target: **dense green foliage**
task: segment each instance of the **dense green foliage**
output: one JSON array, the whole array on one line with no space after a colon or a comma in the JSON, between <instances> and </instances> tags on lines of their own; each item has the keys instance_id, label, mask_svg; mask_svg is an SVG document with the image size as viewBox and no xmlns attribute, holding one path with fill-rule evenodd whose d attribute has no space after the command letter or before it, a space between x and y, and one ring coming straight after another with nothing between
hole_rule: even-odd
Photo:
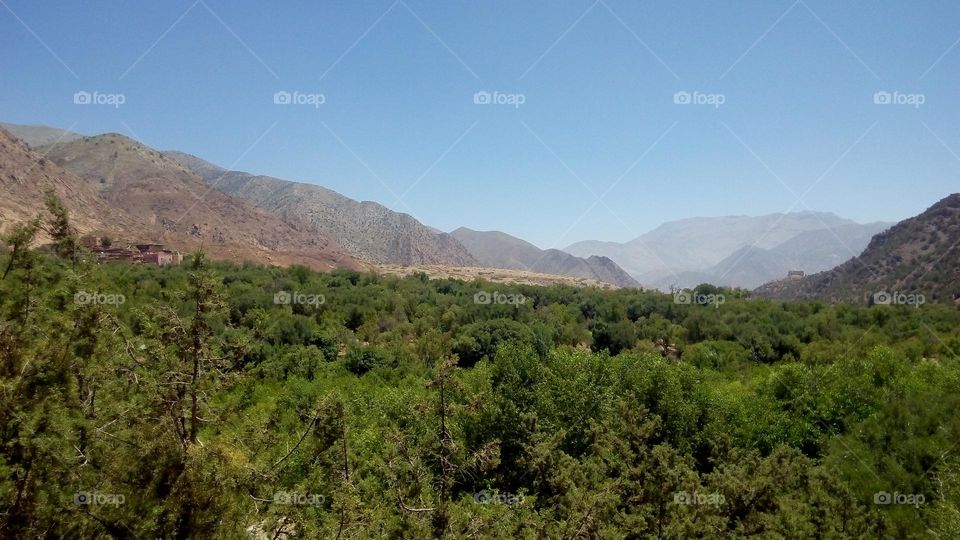
<instances>
[{"instance_id":1,"label":"dense green foliage","mask_svg":"<svg viewBox=\"0 0 960 540\"><path fill-rule=\"evenodd\" d=\"M477 538L960 537L960 360L960 311L945 306L857 306L752 300L727 290L723 306L679 305L669 295L631 290L610 291L387 277L343 271L329 273L206 262L200 254L179 267L97 265L22 249L37 224L12 233L0 264L0 381L2 385L0 476L0 537L259 538L473 537ZM478 291L524 295L521 304L474 304ZM291 303L274 301L281 290L291 294Z\"/></svg>"}]
</instances>

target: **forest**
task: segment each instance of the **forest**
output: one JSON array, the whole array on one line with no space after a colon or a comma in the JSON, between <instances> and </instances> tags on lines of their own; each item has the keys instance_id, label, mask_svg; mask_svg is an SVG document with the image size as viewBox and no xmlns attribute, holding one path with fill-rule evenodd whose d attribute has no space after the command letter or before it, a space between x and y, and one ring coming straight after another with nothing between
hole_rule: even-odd
<instances>
[{"instance_id":1,"label":"forest","mask_svg":"<svg viewBox=\"0 0 960 540\"><path fill-rule=\"evenodd\" d=\"M62 205L51 198L48 215L8 231L0 257L0 444L0 536L7 538L905 538L960 538L960 311L947 305L859 305L755 299L744 291L700 286L692 294L724 296L719 306L677 302L673 296L654 291L531 286L380 275L342 270L328 272L211 261L199 250L178 267L94 263L82 252ZM53 240L43 248L31 248L41 233Z\"/></svg>"}]
</instances>

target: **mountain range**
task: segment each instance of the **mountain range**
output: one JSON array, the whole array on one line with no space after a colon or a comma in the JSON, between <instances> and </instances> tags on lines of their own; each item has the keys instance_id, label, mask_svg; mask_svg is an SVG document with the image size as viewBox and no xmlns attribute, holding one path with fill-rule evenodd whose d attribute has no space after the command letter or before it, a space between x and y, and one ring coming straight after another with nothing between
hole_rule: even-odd
<instances>
[{"instance_id":1,"label":"mountain range","mask_svg":"<svg viewBox=\"0 0 960 540\"><path fill-rule=\"evenodd\" d=\"M369 201L358 202L324 187L226 169L185 152L156 150L118 134L86 136L52 127L3 125L20 136L75 184L84 185L89 197L118 212L114 215L137 216L123 226L108 219L95 224L112 235L159 239L176 246L205 245L213 256L278 264L300 262L321 268L335 266L379 268L399 273L398 267L413 266L434 273L437 268L462 268L455 275L487 275L478 268L497 268L519 271L503 279L549 280L546 274L574 278L583 283L605 283L620 287L638 287L638 283L610 260L600 257L581 259L557 250L543 250L505 234L489 236L483 245L491 249L494 238L524 247L514 260L495 260L479 242L472 242L469 250L457 237L425 225L410 216ZM20 198L18 208L31 208L22 217L38 211L39 196ZM314 257L317 249L331 255L319 262L290 259ZM103 216L111 216L111 210L103 210Z\"/></svg>"},{"instance_id":2,"label":"mountain range","mask_svg":"<svg viewBox=\"0 0 960 540\"><path fill-rule=\"evenodd\" d=\"M549 280L550 274L583 284L608 284L619 287L690 287L702 283L756 289L754 294L774 298L818 298L831 301L860 301L879 291L923 294L927 301L956 302L960 299L960 194L950 195L920 215L891 226L887 223L860 224L829 213L800 212L781 214L695 218L672 221L625 243L584 241L561 250L545 249L500 231L478 231L462 227L447 234L375 202L356 201L324 187L226 169L181 151L161 152L117 133L87 136L56 128L2 124L0 128L0 233L42 212L44 194L52 189L70 209L74 227L82 234L105 234L117 239L158 242L186 251L203 246L215 258L279 265L303 264L316 268L384 269L397 275L421 270L437 276L495 276L516 282ZM798 270L807 274L804 278L782 279Z\"/></svg>"},{"instance_id":3,"label":"mountain range","mask_svg":"<svg viewBox=\"0 0 960 540\"><path fill-rule=\"evenodd\" d=\"M860 253L873 235L887 228L889 223L858 224L830 213L797 212L752 216L734 216L691 218L666 223L647 233L625 243L590 241L577 242L564 250L578 256L600 255L608 257L646 286L667 291L672 287L691 287L703 282L752 289L764 283L784 277L792 270L812 273L828 269Z\"/></svg>"},{"instance_id":4,"label":"mountain range","mask_svg":"<svg viewBox=\"0 0 960 540\"><path fill-rule=\"evenodd\" d=\"M328 236L338 239L346 249L359 258L373 262L408 265L435 264L454 266L481 266L467 249L449 235L425 226L408 214L393 211L375 202L359 202L317 185L301 183L236 171L230 171L191 155L176 151L167 151L166 155L177 160L204 179L210 187L230 196L246 200L282 219L306 222Z\"/></svg>"},{"instance_id":5,"label":"mountain range","mask_svg":"<svg viewBox=\"0 0 960 540\"><path fill-rule=\"evenodd\" d=\"M623 287L638 287L641 285L609 258L596 256L581 258L556 249L543 250L528 242L499 231L475 231L461 226L450 234L463 244L483 266L563 275L593 279Z\"/></svg>"},{"instance_id":6,"label":"mountain range","mask_svg":"<svg viewBox=\"0 0 960 540\"><path fill-rule=\"evenodd\" d=\"M0 161L2 165L4 210L3 228L41 212L44 191L52 187L73 215L73 222L79 232L105 234L117 239L166 243L175 249L190 250L203 246L213 257L280 265L303 264L318 269L363 267L335 241L315 231L285 222L247 202L210 191L205 182L175 161L144 145L118 134L83 137L33 149L1 129Z\"/></svg>"},{"instance_id":7,"label":"mountain range","mask_svg":"<svg viewBox=\"0 0 960 540\"><path fill-rule=\"evenodd\" d=\"M927 302L960 304L960 194L953 194L938 202L919 215L901 222L873 237L862 254L830 270L796 280L782 280L766 284L754 292L761 296L785 299L815 299L875 303L895 303L920 298Z\"/></svg>"}]
</instances>

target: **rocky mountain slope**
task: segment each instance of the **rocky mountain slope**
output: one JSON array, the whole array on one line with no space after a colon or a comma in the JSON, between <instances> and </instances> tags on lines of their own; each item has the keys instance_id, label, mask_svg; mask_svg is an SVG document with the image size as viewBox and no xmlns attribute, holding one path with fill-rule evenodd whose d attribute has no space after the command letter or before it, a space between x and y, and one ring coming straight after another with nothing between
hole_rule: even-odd
<instances>
[{"instance_id":1,"label":"rocky mountain slope","mask_svg":"<svg viewBox=\"0 0 960 540\"><path fill-rule=\"evenodd\" d=\"M758 295L776 298L790 298L803 299L816 298L832 301L870 302L876 294L922 295L927 302L960 303L960 194L953 194L943 199L918 216L903 221L874 237L862 254L831 270L793 281L783 280L766 284L755 291Z\"/></svg>"},{"instance_id":2,"label":"rocky mountain slope","mask_svg":"<svg viewBox=\"0 0 960 540\"><path fill-rule=\"evenodd\" d=\"M585 259L554 249L543 250L523 240L498 231L476 231L462 227L449 233L466 247L469 252L485 267L517 270L592 279L622 287L639 287L639 283L608 258L604 257L592 256Z\"/></svg>"},{"instance_id":3,"label":"rocky mountain slope","mask_svg":"<svg viewBox=\"0 0 960 540\"><path fill-rule=\"evenodd\" d=\"M0 127L6 130L9 134L34 148L60 142L69 142L85 136L71 131L62 129L39 125L21 125L4 123L0 122Z\"/></svg>"},{"instance_id":4,"label":"rocky mountain slope","mask_svg":"<svg viewBox=\"0 0 960 540\"><path fill-rule=\"evenodd\" d=\"M453 237L425 226L408 214L396 212L374 202L359 202L317 185L300 183L237 171L229 171L188 154L171 151L165 154L177 160L207 181L211 187L226 194L247 200L284 220L304 222L338 241L354 256L368 261L406 265L435 264L455 266L480 266L477 260Z\"/></svg>"},{"instance_id":5,"label":"rocky mountain slope","mask_svg":"<svg viewBox=\"0 0 960 540\"><path fill-rule=\"evenodd\" d=\"M89 183L43 156L5 130L0 128L0 233L5 232L15 225L26 221L43 212L44 193L51 189L63 202L70 212L73 225L81 234L94 233L113 233L124 231L147 240L155 240L141 221L107 203Z\"/></svg>"},{"instance_id":6,"label":"rocky mountain slope","mask_svg":"<svg viewBox=\"0 0 960 540\"><path fill-rule=\"evenodd\" d=\"M319 269L327 269L338 266L357 268L362 267L335 241L306 225L298 226L286 222L246 201L213 190L199 177L174 160L138 142L118 134L104 134L38 148L49 160L82 178L110 205L138 218L156 235L173 238L190 250L202 244L213 257L255 261L281 265L300 263Z\"/></svg>"},{"instance_id":7,"label":"rocky mountain slope","mask_svg":"<svg viewBox=\"0 0 960 540\"><path fill-rule=\"evenodd\" d=\"M734 216L685 219L666 223L626 243L588 241L578 242L563 250L577 256L601 255L607 256L642 283L665 289L669 283L686 286L716 279L729 269L730 263L740 259L734 253L748 247L770 250L806 232L839 228L858 224L829 213L798 212L785 214L772 214L761 216ZM769 262L771 266L767 269L760 265L748 266L731 274L735 278L723 284L740 286L775 279L781 275L781 267L788 266L791 261ZM841 247L838 252L825 255L815 266L827 269L836 256L849 257L850 251ZM780 253L773 252L766 258L782 258ZM737 278L742 271L743 279Z\"/></svg>"},{"instance_id":8,"label":"rocky mountain slope","mask_svg":"<svg viewBox=\"0 0 960 540\"><path fill-rule=\"evenodd\" d=\"M770 249L747 245L737 250L712 267L698 272L684 272L668 276L652 284L656 288L667 290L672 286L691 287L704 283L726 286L735 286L752 289L772 280L783 278L791 271L798 270L810 274L830 269L861 253L873 236L889 227L888 223L846 224L826 229L806 231Z\"/></svg>"}]
</instances>

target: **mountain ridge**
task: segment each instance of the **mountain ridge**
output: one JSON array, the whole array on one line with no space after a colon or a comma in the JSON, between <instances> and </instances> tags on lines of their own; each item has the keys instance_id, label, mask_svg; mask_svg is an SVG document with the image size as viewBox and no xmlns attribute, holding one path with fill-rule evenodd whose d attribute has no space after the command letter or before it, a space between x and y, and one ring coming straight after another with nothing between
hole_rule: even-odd
<instances>
[{"instance_id":1,"label":"mountain ridge","mask_svg":"<svg viewBox=\"0 0 960 540\"><path fill-rule=\"evenodd\" d=\"M751 288L781 276L782 271L796 264L788 254L779 252L775 248L805 233L864 226L827 212L777 213L758 216L727 216L683 219L664 223L652 230L626 242L583 241L572 244L563 250L578 256L606 255L640 282L667 291L671 285L687 287L704 282L721 281L715 284ZM835 246L834 253L824 253L821 261L807 261L802 265L811 271L827 268L836 262L837 252L841 256L857 254L841 246ZM753 252L755 257L743 259L742 254ZM734 267L741 262L743 267Z\"/></svg>"},{"instance_id":2,"label":"mountain ridge","mask_svg":"<svg viewBox=\"0 0 960 540\"><path fill-rule=\"evenodd\" d=\"M468 249L472 255L484 265L488 267L527 271L593 279L613 284L619 287L640 287L639 283L607 257L595 256L581 258L557 249L542 250L529 242L500 231L476 231L463 226L449 233Z\"/></svg>"},{"instance_id":3,"label":"mountain ridge","mask_svg":"<svg viewBox=\"0 0 960 540\"><path fill-rule=\"evenodd\" d=\"M227 194L245 199L265 210L284 219L298 219L310 224L325 234L338 239L347 250L360 259L381 263L416 265L421 264L444 264L467 267L480 265L467 249L447 233L437 233L408 214L394 211L378 203L370 201L356 201L337 192L321 186L225 169L195 156L178 151L168 151L164 153L198 174L213 188Z\"/></svg>"},{"instance_id":4,"label":"mountain ridge","mask_svg":"<svg viewBox=\"0 0 960 540\"><path fill-rule=\"evenodd\" d=\"M960 193L954 193L942 199L920 214L902 221L873 237L862 254L830 270L792 281L781 280L768 283L754 290L757 295L777 299L818 299L829 301L873 302L877 295L900 293L905 294L922 295L927 301L960 304Z\"/></svg>"},{"instance_id":5,"label":"mountain ridge","mask_svg":"<svg viewBox=\"0 0 960 540\"><path fill-rule=\"evenodd\" d=\"M40 147L46 158L83 179L110 205L137 217L156 236L174 238L186 248L203 246L213 257L264 262L270 264L303 264L319 269L328 269L340 266L359 269L363 267L333 240L307 228L284 222L249 203L210 189L202 179L185 168L180 163L145 145L120 134L110 133Z\"/></svg>"}]
</instances>

